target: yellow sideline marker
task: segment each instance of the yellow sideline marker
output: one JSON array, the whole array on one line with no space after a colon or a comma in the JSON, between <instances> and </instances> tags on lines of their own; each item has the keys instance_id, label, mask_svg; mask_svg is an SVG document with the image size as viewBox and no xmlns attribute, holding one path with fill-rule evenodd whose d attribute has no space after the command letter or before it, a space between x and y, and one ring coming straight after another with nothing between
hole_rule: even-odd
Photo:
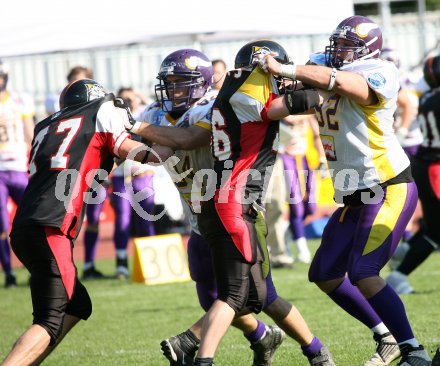
<instances>
[{"instance_id":1,"label":"yellow sideline marker","mask_svg":"<svg viewBox=\"0 0 440 366\"><path fill-rule=\"evenodd\" d=\"M168 234L149 237L137 238L134 239L134 251L133 264L132 281L137 282L144 283L148 285L182 282L190 281L190 277L187 260L186 252L183 245L181 234Z\"/></svg>"}]
</instances>

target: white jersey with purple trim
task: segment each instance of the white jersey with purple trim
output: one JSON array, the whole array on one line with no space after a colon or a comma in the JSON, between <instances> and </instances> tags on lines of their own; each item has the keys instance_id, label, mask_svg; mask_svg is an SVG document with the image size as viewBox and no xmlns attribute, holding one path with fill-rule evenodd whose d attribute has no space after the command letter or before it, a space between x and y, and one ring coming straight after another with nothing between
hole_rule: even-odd
<instances>
[{"instance_id":1,"label":"white jersey with purple trim","mask_svg":"<svg viewBox=\"0 0 440 366\"><path fill-rule=\"evenodd\" d=\"M343 67L340 70L353 72L364 77L370 87L377 95L378 103L370 106L362 106L347 97L334 93L327 97L322 106L316 109L316 114L320 128L320 134L335 188L340 191L351 191L369 188L395 177L409 166L409 160L397 140L393 127L394 120L393 115L396 109L397 94L399 89L399 73L394 64L378 59L356 61Z\"/></svg>"},{"instance_id":2,"label":"white jersey with purple trim","mask_svg":"<svg viewBox=\"0 0 440 366\"><path fill-rule=\"evenodd\" d=\"M210 145L205 146L191 150L176 150L175 155L181 160L174 166L166 166L183 200L187 204L183 206L186 214L187 214L193 231L200 234L197 225L195 214L200 213L200 202L203 194L208 188L200 186L202 182L197 183L197 186L194 185L194 178L196 173L204 169L210 169L212 173L214 162ZM211 109L218 91L210 91L196 103L179 119L175 125L176 128L185 128L194 125L211 131ZM213 183L212 189L215 185L215 178L211 183Z\"/></svg>"},{"instance_id":3,"label":"white jersey with purple trim","mask_svg":"<svg viewBox=\"0 0 440 366\"><path fill-rule=\"evenodd\" d=\"M28 120L33 117L34 111L29 103L26 102L19 94L15 93L6 92L4 98L0 99L0 171L18 171L27 172L28 146L25 140L24 129L24 123Z\"/></svg>"},{"instance_id":4,"label":"white jersey with purple trim","mask_svg":"<svg viewBox=\"0 0 440 366\"><path fill-rule=\"evenodd\" d=\"M213 161L210 144L193 150L177 150L174 155L179 158L179 162L175 166L164 165L172 178L174 183L177 188L182 199L185 214L187 215L193 231L200 234L197 225L195 214L200 213L200 207L198 203L201 193L201 189L196 189L192 193L195 174L200 170L205 169L213 169ZM167 113L163 112L159 103L154 108L145 111L140 120L164 126L174 126L177 128L186 128L193 125L209 130L211 129L211 111L213 103L218 91L211 91L207 93L175 122Z\"/></svg>"}]
</instances>

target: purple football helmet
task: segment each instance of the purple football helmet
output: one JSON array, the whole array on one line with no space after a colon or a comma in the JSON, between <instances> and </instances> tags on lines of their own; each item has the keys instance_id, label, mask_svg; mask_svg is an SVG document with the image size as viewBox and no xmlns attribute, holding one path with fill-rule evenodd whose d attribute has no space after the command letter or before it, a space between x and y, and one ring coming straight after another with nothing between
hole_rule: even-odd
<instances>
[{"instance_id":1,"label":"purple football helmet","mask_svg":"<svg viewBox=\"0 0 440 366\"><path fill-rule=\"evenodd\" d=\"M201 52L193 49L182 49L174 52L167 56L161 64L157 78L160 82L155 87L156 99L161 102L163 110L169 112L184 112L189 109L192 104L204 96L206 92L212 85L213 73L212 63L208 57ZM177 76L184 77L186 81L172 82L168 81L169 76ZM184 94L176 96L180 90L186 90Z\"/></svg>"},{"instance_id":2,"label":"purple football helmet","mask_svg":"<svg viewBox=\"0 0 440 366\"><path fill-rule=\"evenodd\" d=\"M326 62L327 66L338 68L353 61L379 57L382 47L383 40L381 31L377 24L365 17L361 16L351 16L340 23L330 37L330 45L325 48ZM342 39L353 42L354 46L345 46L337 45L337 41ZM347 55L342 59L342 54Z\"/></svg>"}]
</instances>

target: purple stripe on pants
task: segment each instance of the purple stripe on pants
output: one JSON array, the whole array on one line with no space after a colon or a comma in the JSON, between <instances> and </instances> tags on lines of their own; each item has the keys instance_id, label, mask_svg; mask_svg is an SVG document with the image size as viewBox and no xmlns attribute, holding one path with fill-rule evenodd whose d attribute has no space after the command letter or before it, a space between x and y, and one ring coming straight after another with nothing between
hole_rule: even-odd
<instances>
[{"instance_id":1,"label":"purple stripe on pants","mask_svg":"<svg viewBox=\"0 0 440 366\"><path fill-rule=\"evenodd\" d=\"M390 258L402 236L407 225L415 209L418 197L415 182L386 187L384 191L384 196L379 203L363 204L359 206L348 206L336 210L331 217L325 228L320 247L316 253L309 270L309 281L318 282L344 277L347 272L351 282L355 283L362 279L379 275L380 271ZM398 215L396 223L391 229L387 224L392 219L391 214ZM406 185L406 195L402 195L401 191L395 193L397 186ZM396 213L392 208L401 205L404 199L402 211ZM365 247L374 249L364 253Z\"/></svg>"}]
</instances>

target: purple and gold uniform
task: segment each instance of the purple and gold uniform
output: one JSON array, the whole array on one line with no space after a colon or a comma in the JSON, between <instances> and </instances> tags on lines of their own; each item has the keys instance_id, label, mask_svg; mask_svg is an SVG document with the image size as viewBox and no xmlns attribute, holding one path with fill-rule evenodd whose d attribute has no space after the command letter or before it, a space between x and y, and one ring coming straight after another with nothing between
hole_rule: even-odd
<instances>
[{"instance_id":1,"label":"purple and gold uniform","mask_svg":"<svg viewBox=\"0 0 440 366\"><path fill-rule=\"evenodd\" d=\"M392 255L415 209L417 201L417 189L412 179L408 158L396 138L393 128L393 114L396 108L396 100L399 87L398 71L394 64L379 60L360 60L342 67L341 70L351 71L364 77L370 87L377 95L378 103L370 106L362 106L345 97L335 93L330 94L316 113L320 128L320 133L335 189L335 199L346 205L335 211L324 231L321 245L316 254L310 267L309 278L314 282L329 280L342 277L347 273L353 283L368 277L376 276Z\"/></svg>"}]
</instances>

